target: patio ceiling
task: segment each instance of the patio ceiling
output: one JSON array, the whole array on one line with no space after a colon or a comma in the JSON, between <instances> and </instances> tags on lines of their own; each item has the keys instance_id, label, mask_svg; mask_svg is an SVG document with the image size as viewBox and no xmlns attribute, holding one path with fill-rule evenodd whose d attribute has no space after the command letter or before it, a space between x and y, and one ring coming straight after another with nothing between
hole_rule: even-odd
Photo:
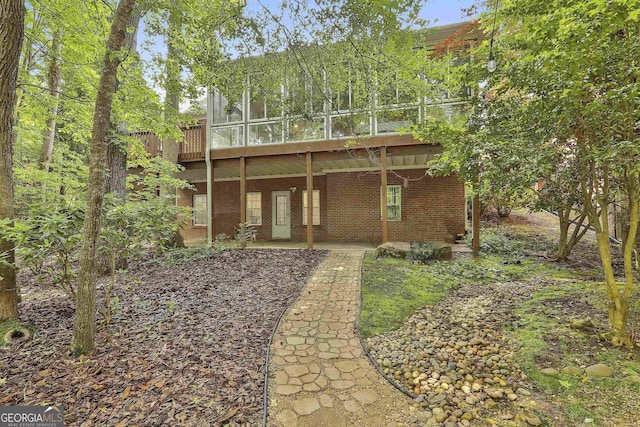
<instances>
[{"instance_id":1,"label":"patio ceiling","mask_svg":"<svg viewBox=\"0 0 640 427\"><path fill-rule=\"evenodd\" d=\"M315 153L313 160L313 174L317 176L332 173L379 170L381 168L377 151L363 149L328 153ZM247 158L246 179L264 179L272 177L302 176L306 175L305 155L296 154L292 155ZM388 169L400 169L425 168L427 164L437 154L432 145L422 145L407 147L396 147L388 150L387 157L387 163ZM240 168L238 159L216 160L215 175L215 181L234 180L240 179Z\"/></svg>"}]
</instances>

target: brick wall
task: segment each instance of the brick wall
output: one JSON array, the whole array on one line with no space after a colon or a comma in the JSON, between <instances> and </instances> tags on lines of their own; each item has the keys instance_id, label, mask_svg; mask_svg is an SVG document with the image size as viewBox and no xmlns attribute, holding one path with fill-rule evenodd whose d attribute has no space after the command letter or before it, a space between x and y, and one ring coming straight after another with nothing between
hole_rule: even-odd
<instances>
[{"instance_id":1,"label":"brick wall","mask_svg":"<svg viewBox=\"0 0 640 427\"><path fill-rule=\"evenodd\" d=\"M457 234L464 232L464 216L465 204L463 183L455 177L424 177L424 170L403 170L388 174L388 185L402 185L402 220L389 222L389 239L401 241L427 241L432 240L452 242ZM320 190L321 225L314 227L314 240L377 242L381 241L380 186L380 173L355 172L351 173L338 173L314 177L314 189ZM271 240L272 202L272 191L288 191L290 187L298 188L291 195L291 236L294 241L306 241L306 226L302 224L302 192L306 187L306 177L247 181L247 192L259 191L262 195L262 226L256 226L259 240ZM239 181L225 181L214 183L215 234L224 233L233 235L235 225L240 221ZM180 191L177 203L183 206L191 206L193 194L206 194L206 184L196 184L197 191ZM206 227L189 227L184 230L185 238L206 238Z\"/></svg>"},{"instance_id":2,"label":"brick wall","mask_svg":"<svg viewBox=\"0 0 640 427\"><path fill-rule=\"evenodd\" d=\"M400 221L388 221L389 241L442 241L453 242L457 234L464 232L464 216L465 204L463 183L454 176L432 178L424 175L424 170L403 170L388 173L388 185L401 185L402 217ZM349 173L331 174L327 176L327 193L341 197L331 197L328 201L328 235L330 240L380 242L382 237L380 203L380 173ZM403 178L407 178L406 186Z\"/></svg>"},{"instance_id":3,"label":"brick wall","mask_svg":"<svg viewBox=\"0 0 640 427\"><path fill-rule=\"evenodd\" d=\"M291 213L291 241L305 241L307 226L302 224L302 191L306 189L306 177L297 177L295 178L280 178L264 180L247 180L247 192L260 192L262 205L262 225L255 226L259 240L271 240L272 208L272 191L288 191L292 187L296 187L296 191L290 193ZM240 221L240 185L239 181L223 181L214 183L213 192L214 196L215 234L224 233L233 237L235 227ZM314 239L319 241L327 240L326 228L327 222L327 209L326 176L315 176L314 181L314 190L320 190L320 202L321 214L320 225L313 226L314 230ZM178 198L178 203L182 206L192 207L192 194L206 194L206 183L197 185L196 192L188 190L181 191ZM206 227L193 227L191 220L183 233L186 239L190 237L196 238L206 237Z\"/></svg>"}]
</instances>

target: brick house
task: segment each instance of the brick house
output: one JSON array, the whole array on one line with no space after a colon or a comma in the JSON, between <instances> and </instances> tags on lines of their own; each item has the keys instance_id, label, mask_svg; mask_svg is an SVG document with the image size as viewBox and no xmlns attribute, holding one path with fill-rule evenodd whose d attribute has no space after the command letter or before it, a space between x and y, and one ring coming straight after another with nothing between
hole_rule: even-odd
<instances>
[{"instance_id":1,"label":"brick house","mask_svg":"<svg viewBox=\"0 0 640 427\"><path fill-rule=\"evenodd\" d=\"M402 93L401 82L386 95L377 94L356 102L355 85L347 84L340 92L324 87L319 102L307 98L310 113L302 115L287 113L280 107L282 99L312 87L302 85L302 90L287 90L284 86L280 94L257 90L248 76L246 87L235 102L226 98L220 90L209 90L206 119L202 118L197 126L185 130L185 141L181 144L179 161L185 168L180 177L193 184L196 190L179 190L176 203L193 209L193 215L183 232L186 240L212 240L219 232L232 236L237 223L248 222L254 226L259 240L307 241L309 248L316 241L352 241L378 243L388 241L439 241L452 242L466 230L466 204L464 183L455 176L431 177L426 174L427 163L442 150L437 142L423 142L400 132L435 110L445 115L455 114L465 102L460 97L444 96L436 102L419 97L411 98ZM438 27L433 43L459 31L466 23ZM465 34L465 44L471 45L477 42L478 34ZM152 150L155 143L151 134L144 139Z\"/></svg>"}]
</instances>

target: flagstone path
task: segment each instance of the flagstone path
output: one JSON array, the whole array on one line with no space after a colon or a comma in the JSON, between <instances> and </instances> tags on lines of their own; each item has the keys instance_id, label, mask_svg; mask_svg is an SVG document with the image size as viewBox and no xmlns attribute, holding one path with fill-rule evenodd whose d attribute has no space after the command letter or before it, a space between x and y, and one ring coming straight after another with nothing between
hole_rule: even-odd
<instances>
[{"instance_id":1,"label":"flagstone path","mask_svg":"<svg viewBox=\"0 0 640 427\"><path fill-rule=\"evenodd\" d=\"M346 427L355 426L402 426L408 415L411 399L395 389L379 375L364 353L355 331L355 323L359 312L361 268L364 252L360 250L334 250L316 270L298 299L285 315L272 341L269 385L269 412L268 425L289 427L300 426Z\"/></svg>"}]
</instances>

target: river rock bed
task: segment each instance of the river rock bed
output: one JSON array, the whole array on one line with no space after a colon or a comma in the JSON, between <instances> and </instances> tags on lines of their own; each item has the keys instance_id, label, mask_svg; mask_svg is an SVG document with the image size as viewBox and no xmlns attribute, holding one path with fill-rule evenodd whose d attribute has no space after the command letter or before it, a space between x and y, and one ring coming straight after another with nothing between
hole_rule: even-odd
<instances>
[{"instance_id":1,"label":"river rock bed","mask_svg":"<svg viewBox=\"0 0 640 427\"><path fill-rule=\"evenodd\" d=\"M535 279L530 281L501 283L486 285L463 285L434 306L420 309L399 329L387 335L370 337L367 341L367 349L384 373L400 387L416 396L412 421L424 425L465 426L477 425L483 411L502 403L513 402L531 394L527 387L526 378L515 358L517 344L501 332L502 325L517 324L518 319L513 310L534 293L557 283ZM537 418L530 416L526 422L531 425L536 425Z\"/></svg>"}]
</instances>

